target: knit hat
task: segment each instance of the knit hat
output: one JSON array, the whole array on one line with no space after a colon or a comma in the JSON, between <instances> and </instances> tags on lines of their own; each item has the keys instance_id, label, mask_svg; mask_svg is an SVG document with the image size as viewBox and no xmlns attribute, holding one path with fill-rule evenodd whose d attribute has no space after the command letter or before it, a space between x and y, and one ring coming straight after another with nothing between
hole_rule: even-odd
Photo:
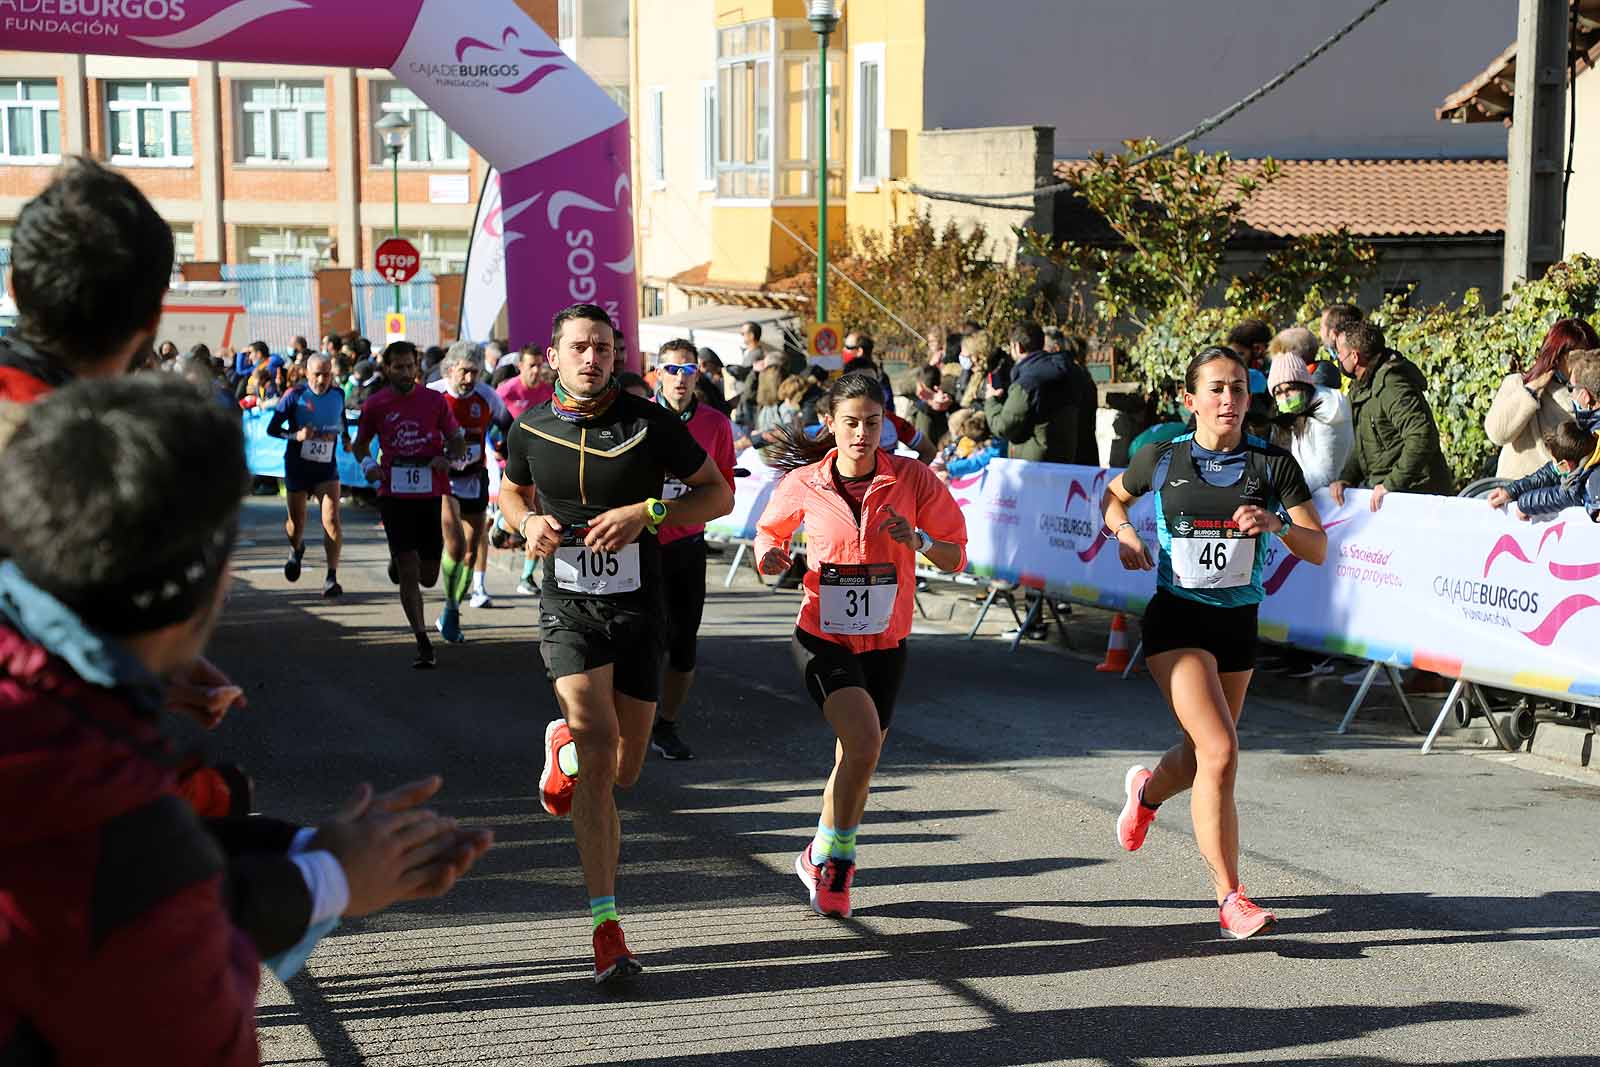
<instances>
[{"instance_id":1,"label":"knit hat","mask_svg":"<svg viewBox=\"0 0 1600 1067\"><path fill-rule=\"evenodd\" d=\"M1292 352L1284 352L1273 355L1268 380L1269 390L1275 390L1279 385L1287 383L1297 383L1313 386L1313 379L1305 362L1300 356Z\"/></svg>"}]
</instances>

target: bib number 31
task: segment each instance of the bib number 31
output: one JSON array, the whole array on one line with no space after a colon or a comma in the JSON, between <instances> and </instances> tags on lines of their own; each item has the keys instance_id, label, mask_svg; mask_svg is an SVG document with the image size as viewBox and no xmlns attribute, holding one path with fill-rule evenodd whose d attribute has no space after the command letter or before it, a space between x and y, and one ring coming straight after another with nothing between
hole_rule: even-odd
<instances>
[{"instance_id":1,"label":"bib number 31","mask_svg":"<svg viewBox=\"0 0 1600 1067\"><path fill-rule=\"evenodd\" d=\"M820 616L823 632L862 636L876 635L887 629L895 607L898 591L898 578L893 564L871 564L851 565L823 563L820 570L819 581Z\"/></svg>"}]
</instances>

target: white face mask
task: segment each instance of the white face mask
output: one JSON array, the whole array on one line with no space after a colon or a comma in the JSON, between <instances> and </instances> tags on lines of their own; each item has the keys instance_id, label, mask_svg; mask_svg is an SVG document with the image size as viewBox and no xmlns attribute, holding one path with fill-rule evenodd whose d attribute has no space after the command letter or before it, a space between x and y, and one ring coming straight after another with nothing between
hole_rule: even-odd
<instances>
[{"instance_id":1,"label":"white face mask","mask_svg":"<svg viewBox=\"0 0 1600 1067\"><path fill-rule=\"evenodd\" d=\"M972 359L966 352L961 352L958 358L959 364L963 370L968 370L972 369Z\"/></svg>"}]
</instances>

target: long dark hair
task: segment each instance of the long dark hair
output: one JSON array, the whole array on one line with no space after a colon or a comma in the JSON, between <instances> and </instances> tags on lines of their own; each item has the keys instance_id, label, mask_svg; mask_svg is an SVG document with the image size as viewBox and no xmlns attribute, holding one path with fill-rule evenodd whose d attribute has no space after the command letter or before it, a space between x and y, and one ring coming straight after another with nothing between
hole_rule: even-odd
<instances>
[{"instance_id":1,"label":"long dark hair","mask_svg":"<svg viewBox=\"0 0 1600 1067\"><path fill-rule=\"evenodd\" d=\"M1600 337L1589 323L1579 318L1565 318L1558 321L1549 329L1533 364L1523 375L1524 382L1529 382L1552 369L1557 359L1574 351L1600 348Z\"/></svg>"},{"instance_id":2,"label":"long dark hair","mask_svg":"<svg viewBox=\"0 0 1600 1067\"><path fill-rule=\"evenodd\" d=\"M785 473L819 461L837 445L834 435L824 427L815 438L807 436L802 426L794 425L770 431L764 454L767 464ZM835 381L827 393L828 411L837 411L839 404L847 400L867 398L883 408L884 398L882 384L875 375L863 371L842 375Z\"/></svg>"},{"instance_id":3,"label":"long dark hair","mask_svg":"<svg viewBox=\"0 0 1600 1067\"><path fill-rule=\"evenodd\" d=\"M1196 391L1199 371L1208 363L1221 359L1230 359L1248 374L1248 365L1243 357L1236 351L1230 347L1212 345L1202 349L1193 357L1187 366L1184 379L1185 391L1192 394Z\"/></svg>"}]
</instances>

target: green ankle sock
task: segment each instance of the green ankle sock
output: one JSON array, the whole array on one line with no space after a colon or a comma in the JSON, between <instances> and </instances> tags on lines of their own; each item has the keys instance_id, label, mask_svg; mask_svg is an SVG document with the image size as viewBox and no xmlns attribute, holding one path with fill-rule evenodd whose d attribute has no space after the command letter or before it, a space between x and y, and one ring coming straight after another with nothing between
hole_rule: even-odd
<instances>
[{"instance_id":1,"label":"green ankle sock","mask_svg":"<svg viewBox=\"0 0 1600 1067\"><path fill-rule=\"evenodd\" d=\"M616 906L616 898L612 896L590 899L592 923L595 928L607 921L621 921Z\"/></svg>"}]
</instances>

